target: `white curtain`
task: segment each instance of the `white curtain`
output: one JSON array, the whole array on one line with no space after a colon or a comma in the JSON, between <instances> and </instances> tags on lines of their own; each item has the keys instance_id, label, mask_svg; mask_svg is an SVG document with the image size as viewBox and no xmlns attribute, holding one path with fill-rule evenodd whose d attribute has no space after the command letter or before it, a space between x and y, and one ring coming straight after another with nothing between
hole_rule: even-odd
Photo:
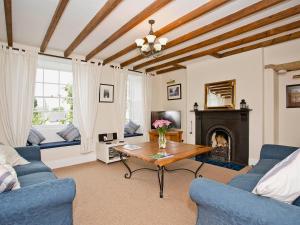
<instances>
[{"instance_id":1,"label":"white curtain","mask_svg":"<svg viewBox=\"0 0 300 225\"><path fill-rule=\"evenodd\" d=\"M127 87L127 104L126 119L131 120L135 123L142 126L143 128L144 122L144 89L143 84L144 80L143 75L134 73L130 73L128 76Z\"/></svg>"},{"instance_id":2,"label":"white curtain","mask_svg":"<svg viewBox=\"0 0 300 225\"><path fill-rule=\"evenodd\" d=\"M0 49L0 132L3 140L0 141L12 146L24 146L27 140L32 121L34 94L34 88L37 66L37 52L32 52L28 50L25 52L13 50L11 48L7 49L6 46L1 46Z\"/></svg>"},{"instance_id":3,"label":"white curtain","mask_svg":"<svg viewBox=\"0 0 300 225\"><path fill-rule=\"evenodd\" d=\"M127 96L127 84L128 74L126 70L123 70L118 67L114 67L114 71L113 73L115 84L115 104L116 108L115 112L115 126L117 130L118 138L119 139L123 139L124 137L124 128L126 117Z\"/></svg>"},{"instance_id":4,"label":"white curtain","mask_svg":"<svg viewBox=\"0 0 300 225\"><path fill-rule=\"evenodd\" d=\"M144 117L143 132L145 140L145 141L149 141L149 134L148 132L151 128L151 111L152 93L152 76L148 74L143 74L143 92L144 110Z\"/></svg>"},{"instance_id":5,"label":"white curtain","mask_svg":"<svg viewBox=\"0 0 300 225\"><path fill-rule=\"evenodd\" d=\"M75 120L78 124L78 128L80 132L81 136L81 153L87 153L95 150L96 146L96 142L95 127L97 117L99 92L100 78L102 70L102 65L81 62L80 60L73 59L72 63L72 67L74 79L73 88L74 114Z\"/></svg>"}]
</instances>

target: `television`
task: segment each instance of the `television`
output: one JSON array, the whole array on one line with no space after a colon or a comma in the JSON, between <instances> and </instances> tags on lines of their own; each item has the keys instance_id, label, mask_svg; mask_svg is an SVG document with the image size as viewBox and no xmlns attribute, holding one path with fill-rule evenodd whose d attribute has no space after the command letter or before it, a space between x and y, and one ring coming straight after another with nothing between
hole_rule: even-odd
<instances>
[{"instance_id":1,"label":"television","mask_svg":"<svg viewBox=\"0 0 300 225\"><path fill-rule=\"evenodd\" d=\"M181 112L179 111L152 111L151 114L151 128L154 129L156 128L152 125L156 120L160 120L162 119L171 121L170 128L177 129L181 129Z\"/></svg>"}]
</instances>

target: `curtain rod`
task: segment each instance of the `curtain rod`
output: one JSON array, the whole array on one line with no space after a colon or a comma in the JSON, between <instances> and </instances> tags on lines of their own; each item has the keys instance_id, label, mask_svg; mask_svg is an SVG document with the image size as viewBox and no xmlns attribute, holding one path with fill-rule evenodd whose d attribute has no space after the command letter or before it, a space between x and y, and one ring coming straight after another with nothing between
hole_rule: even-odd
<instances>
[{"instance_id":1,"label":"curtain rod","mask_svg":"<svg viewBox=\"0 0 300 225\"><path fill-rule=\"evenodd\" d=\"M59 58L63 59L72 60L72 58L61 56L50 54L45 53L41 52L38 52L39 55L49 56L50 57ZM23 52L27 51L26 50L13 47L12 48L13 50L17 50L17 51L21 50ZM140 73L144 73L142 72L130 69L127 70L130 71ZM82 62L88 62L85 60L79 60ZM90 62L90 63L95 64L95 62L91 61ZM109 66L112 68L115 66L111 65ZM100 61L98 64L99 65L101 65ZM8 46L7 48L9 48Z\"/></svg>"}]
</instances>

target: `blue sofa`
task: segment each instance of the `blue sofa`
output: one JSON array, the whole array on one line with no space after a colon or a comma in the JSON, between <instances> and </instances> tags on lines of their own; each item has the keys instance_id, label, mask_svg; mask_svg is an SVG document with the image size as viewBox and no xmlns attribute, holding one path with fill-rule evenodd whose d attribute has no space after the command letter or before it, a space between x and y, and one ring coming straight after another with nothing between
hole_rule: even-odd
<instances>
[{"instance_id":1,"label":"blue sofa","mask_svg":"<svg viewBox=\"0 0 300 225\"><path fill-rule=\"evenodd\" d=\"M190 189L190 198L197 204L198 212L197 225L293 225L300 224L300 197L294 201L291 205L268 198L252 194L251 192L262 176L276 164L298 149L297 147L292 147L276 145L264 145L261 150L260 159L258 163L246 174L237 176L227 185L223 184L207 179L195 179L192 183Z\"/></svg>"},{"instance_id":2,"label":"blue sofa","mask_svg":"<svg viewBox=\"0 0 300 225\"><path fill-rule=\"evenodd\" d=\"M17 173L21 188L13 191L0 193L0 225L19 225L23 224L30 225L73 225L72 204L76 192L75 183L72 179L57 179L51 171L41 160L40 148L37 146L31 146L29 147L24 147L16 148L19 154L30 162L29 164L14 167Z\"/></svg>"}]
</instances>

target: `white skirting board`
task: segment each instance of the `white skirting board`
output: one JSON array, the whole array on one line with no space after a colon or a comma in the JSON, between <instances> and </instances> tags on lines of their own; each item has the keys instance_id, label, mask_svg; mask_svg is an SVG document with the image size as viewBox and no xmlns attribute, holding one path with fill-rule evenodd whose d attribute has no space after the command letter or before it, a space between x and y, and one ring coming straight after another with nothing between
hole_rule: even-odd
<instances>
[{"instance_id":1,"label":"white skirting board","mask_svg":"<svg viewBox=\"0 0 300 225\"><path fill-rule=\"evenodd\" d=\"M55 148L41 150L42 161L49 167L52 169L64 167L74 165L80 164L93 161L96 161L96 156L95 152L85 153L87 154L81 154L80 151L80 147L81 146L77 145L75 146L71 146Z\"/></svg>"}]
</instances>

